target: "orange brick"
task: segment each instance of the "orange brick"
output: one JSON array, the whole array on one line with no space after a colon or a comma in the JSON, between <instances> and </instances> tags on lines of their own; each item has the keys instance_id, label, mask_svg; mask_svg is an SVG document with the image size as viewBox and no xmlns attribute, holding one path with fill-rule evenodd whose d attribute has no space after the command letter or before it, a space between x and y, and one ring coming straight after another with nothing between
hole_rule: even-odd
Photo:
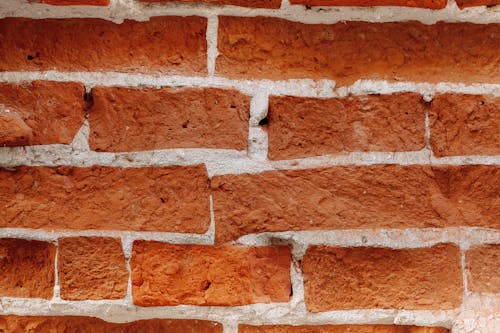
<instances>
[{"instance_id":1,"label":"orange brick","mask_svg":"<svg viewBox=\"0 0 500 333\"><path fill-rule=\"evenodd\" d=\"M467 155L495 155L500 154L500 97L484 95L474 95L446 93L437 95L433 98L432 105L429 116L431 123L431 143L434 154L438 156Z\"/></svg>"},{"instance_id":2,"label":"orange brick","mask_svg":"<svg viewBox=\"0 0 500 333\"><path fill-rule=\"evenodd\" d=\"M139 89L118 87L97 87L92 90L94 104L90 114L90 145L92 149L99 151L136 151L167 148L220 148L246 150L247 146L250 97L233 90L194 88Z\"/></svg>"},{"instance_id":3,"label":"orange brick","mask_svg":"<svg viewBox=\"0 0 500 333\"><path fill-rule=\"evenodd\" d=\"M385 325L321 325L315 326L311 325L307 326L273 325L264 326L239 325L238 333L347 333L345 332L354 333L448 333L449 329L438 327L427 327L407 326Z\"/></svg>"},{"instance_id":4,"label":"orange brick","mask_svg":"<svg viewBox=\"0 0 500 333\"><path fill-rule=\"evenodd\" d=\"M17 297L25 297L50 299L53 294L55 279L55 259L56 247L49 243L38 241L31 241L20 239L0 238L0 279L0 296Z\"/></svg>"},{"instance_id":5,"label":"orange brick","mask_svg":"<svg viewBox=\"0 0 500 333\"><path fill-rule=\"evenodd\" d=\"M201 3L219 5L231 5L244 7L267 8L280 8L281 4L281 0L139 0L145 2L153 2L157 3L159 2L168 3L172 2L177 3Z\"/></svg>"},{"instance_id":6,"label":"orange brick","mask_svg":"<svg viewBox=\"0 0 500 333\"><path fill-rule=\"evenodd\" d=\"M496 66L500 58L500 24L447 23L441 22L431 25L415 22L395 22L377 23L348 21L329 25L323 24L306 24L268 17L219 17L218 49L220 54L217 58L216 70L218 74L233 78L251 79L249 78L279 80L305 78L310 79L333 79L340 85L348 85L360 79L373 79L395 81L485 83L497 83L500 76L500 66Z\"/></svg>"},{"instance_id":7,"label":"orange brick","mask_svg":"<svg viewBox=\"0 0 500 333\"><path fill-rule=\"evenodd\" d=\"M120 239L101 237L69 237L59 239L58 258L58 267L61 299L70 300L120 299L125 297L127 291L128 273Z\"/></svg>"},{"instance_id":8,"label":"orange brick","mask_svg":"<svg viewBox=\"0 0 500 333\"><path fill-rule=\"evenodd\" d=\"M79 71L105 71L206 75L206 18L194 17L154 17L146 22L126 20L121 24L99 19L82 18L62 19L38 19L8 18L0 20L1 41L0 46L0 71L38 71L53 70L74 72Z\"/></svg>"},{"instance_id":9,"label":"orange brick","mask_svg":"<svg viewBox=\"0 0 500 333\"><path fill-rule=\"evenodd\" d=\"M394 6L415 7L435 9L440 9L445 8L447 4L447 0L289 0L293 4L300 4L310 6L360 6L364 7L381 6Z\"/></svg>"},{"instance_id":10,"label":"orange brick","mask_svg":"<svg viewBox=\"0 0 500 333\"><path fill-rule=\"evenodd\" d=\"M102 167L98 166L86 168L68 167L19 167L13 171L0 169L0 227L19 227L52 230L81 230L88 229L111 230L161 231L196 233L205 233L210 225L208 181L205 168L201 165L190 167L125 168Z\"/></svg>"},{"instance_id":11,"label":"orange brick","mask_svg":"<svg viewBox=\"0 0 500 333\"><path fill-rule=\"evenodd\" d=\"M273 171L256 174L227 175L213 177L211 182L216 228L216 242L233 241L243 235L255 233L296 230L374 229L379 228L433 228L465 226L487 227L500 229L498 217L498 189L500 185L500 168L496 166L428 166L375 165L371 166L353 166L286 171Z\"/></svg>"},{"instance_id":12,"label":"orange brick","mask_svg":"<svg viewBox=\"0 0 500 333\"><path fill-rule=\"evenodd\" d=\"M269 158L274 160L295 158L327 154L334 154L358 151L409 151L420 150L425 147L425 108L420 95L412 93L402 93L390 95L375 95L325 99L294 97L270 97L268 117Z\"/></svg>"},{"instance_id":13,"label":"orange brick","mask_svg":"<svg viewBox=\"0 0 500 333\"><path fill-rule=\"evenodd\" d=\"M256 303L288 302L291 288L290 275L291 256L289 247L247 247L225 246L179 245L148 241L135 241L131 260L132 276L132 291L135 304L141 306L159 306L184 304L203 305L235 306Z\"/></svg>"},{"instance_id":14,"label":"orange brick","mask_svg":"<svg viewBox=\"0 0 500 333\"><path fill-rule=\"evenodd\" d=\"M418 309L449 309L458 308L461 304L463 290L460 252L457 246L450 244L439 244L429 248L411 249L365 248L347 248L323 246L310 246L307 250L302 262L304 278L305 300L308 310L312 312L347 309L371 308Z\"/></svg>"},{"instance_id":15,"label":"orange brick","mask_svg":"<svg viewBox=\"0 0 500 333\"><path fill-rule=\"evenodd\" d=\"M5 333L24 332L49 333L66 333L81 332L104 333L128 333L132 332L137 333L157 333L162 332L181 333L222 333L222 325L216 322L197 320L165 319L156 319L142 320L126 323L113 323L92 317L66 316L0 316L0 327L4 329Z\"/></svg>"},{"instance_id":16,"label":"orange brick","mask_svg":"<svg viewBox=\"0 0 500 333\"><path fill-rule=\"evenodd\" d=\"M35 81L17 84L7 83L0 83L0 101L3 111L0 115L0 146L34 145L51 144L69 144L83 124L84 120L84 87L81 83L65 82ZM13 131L15 123L20 131ZM14 132L18 133L17 137Z\"/></svg>"},{"instance_id":17,"label":"orange brick","mask_svg":"<svg viewBox=\"0 0 500 333\"><path fill-rule=\"evenodd\" d=\"M470 249L466 252L466 265L468 276L468 288L470 291L479 292L500 293L500 244L477 246Z\"/></svg>"},{"instance_id":18,"label":"orange brick","mask_svg":"<svg viewBox=\"0 0 500 333\"><path fill-rule=\"evenodd\" d=\"M457 0L456 2L459 8L462 9L469 7L482 6L491 6L500 5L500 2L497 0Z\"/></svg>"}]
</instances>

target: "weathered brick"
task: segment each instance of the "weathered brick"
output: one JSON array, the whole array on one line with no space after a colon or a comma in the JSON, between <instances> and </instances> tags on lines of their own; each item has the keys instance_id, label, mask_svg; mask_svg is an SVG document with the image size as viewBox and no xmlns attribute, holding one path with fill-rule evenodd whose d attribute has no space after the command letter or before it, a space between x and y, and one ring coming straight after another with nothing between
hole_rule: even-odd
<instances>
[{"instance_id":1,"label":"weathered brick","mask_svg":"<svg viewBox=\"0 0 500 333\"><path fill-rule=\"evenodd\" d=\"M42 3L53 5L84 5L101 6L105 6L109 5L109 0L40 0L41 4Z\"/></svg>"},{"instance_id":2,"label":"weathered brick","mask_svg":"<svg viewBox=\"0 0 500 333\"><path fill-rule=\"evenodd\" d=\"M500 97L484 95L473 95L447 93L434 96L429 116L431 123L431 143L433 151L436 156L469 155L495 155L500 154Z\"/></svg>"},{"instance_id":3,"label":"weathered brick","mask_svg":"<svg viewBox=\"0 0 500 333\"><path fill-rule=\"evenodd\" d=\"M167 3L171 2L184 3L202 3L218 5L231 5L244 7L265 8L280 8L281 4L281 0L139 0L145 2L156 2L156 3L160 2Z\"/></svg>"},{"instance_id":4,"label":"weathered brick","mask_svg":"<svg viewBox=\"0 0 500 333\"><path fill-rule=\"evenodd\" d=\"M213 177L211 182L216 226L216 241L227 242L246 234L274 231L376 228L414 228L468 226L487 227L500 229L498 191L500 187L500 168L496 166L425 166L378 165L374 166L353 166L290 171L274 171L257 174L226 175Z\"/></svg>"},{"instance_id":5,"label":"weathered brick","mask_svg":"<svg viewBox=\"0 0 500 333\"><path fill-rule=\"evenodd\" d=\"M142 320L126 323L111 323L95 317L67 316L19 316L10 315L6 316L0 316L0 329L3 329L5 333L29 332L44 333L76 333L81 332L104 333L157 333L161 332L180 333L222 333L222 325L218 323L210 321L194 320L170 319L156 319Z\"/></svg>"},{"instance_id":6,"label":"weathered brick","mask_svg":"<svg viewBox=\"0 0 500 333\"><path fill-rule=\"evenodd\" d=\"M470 291L481 292L500 293L500 244L494 244L490 245L474 246L466 252L466 265L468 276L468 288Z\"/></svg>"},{"instance_id":7,"label":"weathered brick","mask_svg":"<svg viewBox=\"0 0 500 333\"><path fill-rule=\"evenodd\" d=\"M331 25L319 24L305 24L276 18L260 17L219 17L219 23L217 69L218 74L233 78L286 79L306 78L311 79L333 79L340 85L350 84L360 79L374 79L394 81L453 82L497 83L500 75L500 24L447 23L441 22L431 25L415 22L393 22L381 23L359 22L343 22Z\"/></svg>"},{"instance_id":8,"label":"weathered brick","mask_svg":"<svg viewBox=\"0 0 500 333\"><path fill-rule=\"evenodd\" d=\"M3 111L0 115L0 146L34 145L49 144L69 144L83 124L84 120L84 87L81 83L66 82L34 81L17 84L7 83L0 83L0 101ZM14 124L17 124L18 131L14 131Z\"/></svg>"},{"instance_id":9,"label":"weathered brick","mask_svg":"<svg viewBox=\"0 0 500 333\"><path fill-rule=\"evenodd\" d=\"M233 90L228 90L204 88L180 88L140 89L117 87L97 87L92 90L94 104L90 114L90 148L99 151L135 151L168 148L221 148L245 150L247 146L249 110L250 97Z\"/></svg>"},{"instance_id":10,"label":"weathered brick","mask_svg":"<svg viewBox=\"0 0 500 333\"><path fill-rule=\"evenodd\" d=\"M1 145L6 146L19 146L26 145L32 138L33 134L32 130L24 121L19 113L10 110L3 107L0 111L0 141Z\"/></svg>"},{"instance_id":11,"label":"weathered brick","mask_svg":"<svg viewBox=\"0 0 500 333\"><path fill-rule=\"evenodd\" d=\"M256 326L244 325L239 325L238 333L243 333L347 333L345 332L354 333L449 333L448 329L440 327L427 327L407 326L385 325L316 325L301 326L279 325Z\"/></svg>"},{"instance_id":12,"label":"weathered brick","mask_svg":"<svg viewBox=\"0 0 500 333\"><path fill-rule=\"evenodd\" d=\"M125 260L120 239L104 237L69 237L58 240L58 267L61 299L70 300L120 299L125 297L127 289L128 277L128 272L125 265Z\"/></svg>"},{"instance_id":13,"label":"weathered brick","mask_svg":"<svg viewBox=\"0 0 500 333\"><path fill-rule=\"evenodd\" d=\"M462 9L469 7L482 6L491 6L500 5L500 2L497 0L456 0L456 2L459 8Z\"/></svg>"},{"instance_id":14,"label":"weathered brick","mask_svg":"<svg viewBox=\"0 0 500 333\"><path fill-rule=\"evenodd\" d=\"M309 246L302 262L304 278L305 300L308 310L312 312L346 309L373 308L422 309L452 309L460 306L463 292L460 250L455 244L439 244L429 248L408 249L371 248L367 247L351 248L320 246Z\"/></svg>"},{"instance_id":15,"label":"weathered brick","mask_svg":"<svg viewBox=\"0 0 500 333\"><path fill-rule=\"evenodd\" d=\"M54 230L83 229L186 232L193 233L205 233L210 223L208 181L205 168L201 165L190 167L125 168L102 167L98 166L86 168L68 167L18 167L14 171L0 169L0 227L21 227Z\"/></svg>"},{"instance_id":16,"label":"weathered brick","mask_svg":"<svg viewBox=\"0 0 500 333\"><path fill-rule=\"evenodd\" d=\"M83 18L61 19L38 19L8 18L0 20L0 71L38 71L47 70L70 71L109 71L151 73L190 74L202 75L206 73L206 18L194 17L154 17L146 22L127 20L120 24L98 19Z\"/></svg>"},{"instance_id":17,"label":"weathered brick","mask_svg":"<svg viewBox=\"0 0 500 333\"><path fill-rule=\"evenodd\" d=\"M289 247L247 247L225 246L183 245L170 244L151 241L135 241L131 260L132 278L132 292L135 305L143 306L158 306L186 304L232 306L256 303L287 302L290 296L290 270L291 256Z\"/></svg>"},{"instance_id":18,"label":"weathered brick","mask_svg":"<svg viewBox=\"0 0 500 333\"><path fill-rule=\"evenodd\" d=\"M55 279L55 259L56 247L52 244L46 242L25 240L21 239L0 238L0 296L17 297L25 297L50 299L53 294Z\"/></svg>"},{"instance_id":19,"label":"weathered brick","mask_svg":"<svg viewBox=\"0 0 500 333\"><path fill-rule=\"evenodd\" d=\"M447 4L447 0L290 0L290 3L295 4L300 4L310 6L360 6L364 7L369 6L369 7L376 6L392 6L415 7L435 9L440 9L445 8Z\"/></svg>"},{"instance_id":20,"label":"weathered brick","mask_svg":"<svg viewBox=\"0 0 500 333\"><path fill-rule=\"evenodd\" d=\"M286 159L317 155L343 153L357 151L406 151L419 150L425 147L425 106L420 95L413 93L401 93L390 95L372 95L325 99L294 97L270 97L269 101L268 124L269 150L268 154L270 159Z\"/></svg>"}]
</instances>

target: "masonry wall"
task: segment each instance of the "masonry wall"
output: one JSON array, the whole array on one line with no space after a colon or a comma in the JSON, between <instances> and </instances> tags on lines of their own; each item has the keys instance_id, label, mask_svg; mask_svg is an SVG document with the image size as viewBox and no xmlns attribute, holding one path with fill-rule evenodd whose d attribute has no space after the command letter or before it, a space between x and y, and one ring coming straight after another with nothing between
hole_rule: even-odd
<instances>
[{"instance_id":1,"label":"masonry wall","mask_svg":"<svg viewBox=\"0 0 500 333\"><path fill-rule=\"evenodd\" d=\"M314 0L215 0L211 1L55 0L31 1L4 0L0 5L0 332L195 332L256 333L260 332L495 333L500 331L500 14L496 1Z\"/></svg>"}]
</instances>

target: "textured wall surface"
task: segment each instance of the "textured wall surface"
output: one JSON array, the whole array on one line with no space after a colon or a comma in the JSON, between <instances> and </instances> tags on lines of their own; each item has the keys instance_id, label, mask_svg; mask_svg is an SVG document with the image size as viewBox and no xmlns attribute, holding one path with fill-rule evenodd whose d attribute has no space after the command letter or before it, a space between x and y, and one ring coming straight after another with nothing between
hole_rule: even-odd
<instances>
[{"instance_id":1,"label":"textured wall surface","mask_svg":"<svg viewBox=\"0 0 500 333\"><path fill-rule=\"evenodd\" d=\"M26 0L2 0L0 8L0 331L7 333L136 332L211 333L500 333L500 10L498 0Z\"/></svg>"}]
</instances>

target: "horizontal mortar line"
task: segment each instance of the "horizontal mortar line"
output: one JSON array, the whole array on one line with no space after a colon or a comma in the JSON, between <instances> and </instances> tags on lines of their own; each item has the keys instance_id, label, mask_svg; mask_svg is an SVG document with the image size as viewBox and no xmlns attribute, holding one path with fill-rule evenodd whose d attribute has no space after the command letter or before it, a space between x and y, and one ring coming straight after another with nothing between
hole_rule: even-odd
<instances>
[{"instance_id":1,"label":"horizontal mortar line","mask_svg":"<svg viewBox=\"0 0 500 333\"><path fill-rule=\"evenodd\" d=\"M237 89L248 94L266 93L273 96L278 95L313 97L343 97L349 95L382 94L388 94L400 92L414 92L424 94L431 94L444 92L478 94L488 94L500 96L500 84L493 84L481 83L469 84L446 82L437 83L401 82L389 82L385 80L369 80L361 79L349 86L335 87L335 81L327 79L300 79L278 80L241 80L215 76L189 76L154 74L123 73L117 72L61 72L57 71L29 72L6 71L0 73L0 82L17 83L38 80L47 80L63 82L81 82L89 88L96 86L121 86L145 88L176 87L192 87Z\"/></svg>"},{"instance_id":2,"label":"horizontal mortar line","mask_svg":"<svg viewBox=\"0 0 500 333\"><path fill-rule=\"evenodd\" d=\"M255 246L278 245L292 245L297 258L300 258L308 245L326 244L325 245L354 247L367 246L399 248L416 248L427 247L440 243L456 243L464 250L472 246L484 244L500 244L500 229L473 227L447 227L445 228L417 228L395 229L386 228L376 229L340 229L302 230L278 232L266 232L258 234L250 234L242 236L235 242L236 245ZM213 244L213 236L210 231L204 234L161 232L106 230L87 230L53 231L41 229L19 228L0 228L0 238L17 238L55 242L60 238L69 237L107 237L122 238L126 243L131 243L135 240L151 240L177 244Z\"/></svg>"},{"instance_id":3,"label":"horizontal mortar line","mask_svg":"<svg viewBox=\"0 0 500 333\"><path fill-rule=\"evenodd\" d=\"M287 324L291 323L295 325L314 324L392 324L428 326L433 325L450 327L459 312L459 309L449 310L411 310L377 309L342 310L317 313L309 313L302 307L294 307L287 303L256 304L232 307L183 305L176 306L140 307L126 303L126 300L82 301L47 300L0 297L0 303L3 309L0 313L4 314L27 315L60 315L93 316L112 322L128 322L139 320L155 318L174 319L187 319L210 320L224 323L230 318L239 322L258 325Z\"/></svg>"},{"instance_id":4,"label":"horizontal mortar line","mask_svg":"<svg viewBox=\"0 0 500 333\"><path fill-rule=\"evenodd\" d=\"M114 230L98 230L92 229L82 230L54 231L41 229L23 228L4 228L0 227L0 238L16 238L54 242L61 238L68 237L107 237L120 238L127 242L131 242L134 240L147 240L158 241L176 244L205 244L209 245L213 244L213 236L211 230L204 234L165 232L141 231L126 230L128 231Z\"/></svg>"},{"instance_id":5,"label":"horizontal mortar line","mask_svg":"<svg viewBox=\"0 0 500 333\"><path fill-rule=\"evenodd\" d=\"M281 170L300 170L316 168L343 166L366 166L384 164L407 165L500 165L500 155L482 156L459 156L436 158L428 149L412 152L354 152L343 155L326 155L296 159L275 161L252 159L247 156L246 151L241 151L217 149L171 149L124 153L99 153L91 151L74 150L71 145L42 145L40 146L16 147L0 147L0 167L11 168L22 165L33 166L70 166L81 167L95 165L126 168L141 167L190 166L200 164L205 164L210 178L216 175L252 173Z\"/></svg>"},{"instance_id":6,"label":"horizontal mortar line","mask_svg":"<svg viewBox=\"0 0 500 333\"><path fill-rule=\"evenodd\" d=\"M293 249L293 257L300 261L309 245L324 245L348 247L383 247L407 249L429 247L439 243L454 243L464 250L472 246L488 244L500 244L500 229L473 227L448 227L444 228L416 228L396 229L382 228L378 229L310 230L285 231L281 232L268 232L241 236L235 243L248 246L281 245L291 245Z\"/></svg>"},{"instance_id":7,"label":"horizontal mortar line","mask_svg":"<svg viewBox=\"0 0 500 333\"><path fill-rule=\"evenodd\" d=\"M235 16L248 17L263 16L287 19L293 21L313 24L318 23L334 23L354 20L376 22L388 22L414 20L427 24L432 24L438 21L485 23L498 23L500 20L498 16L499 10L495 8L478 7L459 10L454 2L449 2L446 8L439 10L420 8L391 7L383 6L367 8L361 7L314 7L310 9L300 5L288 5L278 9L249 8L233 6L217 6L205 4L157 4L123 3L113 2L110 6L97 8L59 7L40 4L20 4L15 2L18 0L3 0L0 9L0 17L56 18L75 17L103 18L119 23L126 19L131 19L142 21L155 16L168 16L172 15L179 16Z\"/></svg>"}]
</instances>

